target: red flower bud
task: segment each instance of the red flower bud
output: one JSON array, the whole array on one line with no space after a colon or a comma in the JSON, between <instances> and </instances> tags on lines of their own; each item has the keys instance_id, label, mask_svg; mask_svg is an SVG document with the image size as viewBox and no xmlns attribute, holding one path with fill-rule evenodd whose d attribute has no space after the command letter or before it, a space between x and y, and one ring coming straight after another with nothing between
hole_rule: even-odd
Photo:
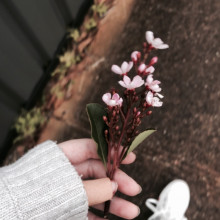
<instances>
[{"instance_id":1,"label":"red flower bud","mask_svg":"<svg viewBox=\"0 0 220 220\"><path fill-rule=\"evenodd\" d=\"M152 114L152 111L149 111L145 114L150 115Z\"/></svg>"},{"instance_id":2,"label":"red flower bud","mask_svg":"<svg viewBox=\"0 0 220 220\"><path fill-rule=\"evenodd\" d=\"M116 111L114 110L112 114L114 118L116 115Z\"/></svg>"},{"instance_id":3,"label":"red flower bud","mask_svg":"<svg viewBox=\"0 0 220 220\"><path fill-rule=\"evenodd\" d=\"M149 65L150 66L154 65L156 62L157 64L158 58L159 57L153 57L150 62Z\"/></svg>"}]
</instances>

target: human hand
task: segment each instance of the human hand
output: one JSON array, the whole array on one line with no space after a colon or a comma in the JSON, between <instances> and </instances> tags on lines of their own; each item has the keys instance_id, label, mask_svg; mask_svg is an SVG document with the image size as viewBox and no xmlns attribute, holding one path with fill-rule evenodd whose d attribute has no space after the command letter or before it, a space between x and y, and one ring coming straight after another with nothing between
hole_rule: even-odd
<instances>
[{"instance_id":1,"label":"human hand","mask_svg":"<svg viewBox=\"0 0 220 220\"><path fill-rule=\"evenodd\" d=\"M83 181L84 187L86 191L88 199L89 205L97 209L102 210L104 209L104 202L111 199L111 203L110 212L113 214L126 219L133 219L139 215L140 210L137 206L132 203L125 200L117 197L113 197L118 188L118 190L123 193L130 196L134 196L141 192L141 187L130 177L125 173L119 169L115 173L113 181L106 177L106 172L103 164L99 158L97 154L97 147L95 142L91 139L78 139L60 143L59 145L67 157L74 166L80 176L81 174L83 180L88 179L96 179L92 180ZM128 164L133 163L136 157L134 153L129 153L123 162L123 164ZM98 217L93 214L90 211L88 215L89 220L103 220L103 218Z\"/></svg>"}]
</instances>

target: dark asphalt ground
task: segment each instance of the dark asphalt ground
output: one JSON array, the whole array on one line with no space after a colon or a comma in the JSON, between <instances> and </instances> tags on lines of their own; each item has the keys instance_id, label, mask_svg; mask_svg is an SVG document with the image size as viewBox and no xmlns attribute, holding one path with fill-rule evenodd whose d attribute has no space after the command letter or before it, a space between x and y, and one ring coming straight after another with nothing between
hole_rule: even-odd
<instances>
[{"instance_id":1,"label":"dark asphalt ground","mask_svg":"<svg viewBox=\"0 0 220 220\"><path fill-rule=\"evenodd\" d=\"M220 50L219 40L220 8L220 0L201 0L191 1L183 0L179 1L173 0L137 0L129 20L115 47L109 53L109 60L99 70L100 79L94 87L93 95L89 94L84 103L93 102L100 102L102 94L116 82L117 77L113 76L110 70L112 64L121 64L123 60L128 60L132 51L141 48L141 42L143 42L146 30L151 30L159 37L169 44L170 49L156 52L159 58L159 62L156 66L155 77L162 82L164 100L164 106L153 111L152 117L146 120L143 127L155 127L158 131L136 150L137 160L134 164L123 168L144 187L142 192L139 196L129 199L141 207L141 215L135 219L147 219L151 214L144 205L146 198L152 197L157 198L164 186L175 178L182 178L188 182L191 192L190 206L186 214L189 220L218 220L220 216L220 133ZM112 217L116 220L120 218Z\"/></svg>"}]
</instances>

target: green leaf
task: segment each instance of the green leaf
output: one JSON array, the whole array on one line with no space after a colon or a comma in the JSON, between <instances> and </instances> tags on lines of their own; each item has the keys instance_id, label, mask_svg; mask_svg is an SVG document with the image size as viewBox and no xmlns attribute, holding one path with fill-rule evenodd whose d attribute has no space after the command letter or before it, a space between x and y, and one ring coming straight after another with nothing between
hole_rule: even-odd
<instances>
[{"instance_id":1,"label":"green leaf","mask_svg":"<svg viewBox=\"0 0 220 220\"><path fill-rule=\"evenodd\" d=\"M108 145L105 138L104 131L108 128L104 121L103 120L103 116L107 116L107 113L104 107L98 104L94 103L89 103L91 104L87 104L87 111L90 122L91 128L91 135L94 140L97 144L97 152L99 156L103 162L106 167L106 164L108 152Z\"/></svg>"},{"instance_id":2,"label":"green leaf","mask_svg":"<svg viewBox=\"0 0 220 220\"><path fill-rule=\"evenodd\" d=\"M90 18L85 24L85 27L87 31L89 31L94 28L96 28L97 24L97 23L94 18Z\"/></svg>"},{"instance_id":3,"label":"green leaf","mask_svg":"<svg viewBox=\"0 0 220 220\"><path fill-rule=\"evenodd\" d=\"M131 152L141 143L149 136L157 130L153 129L150 129L152 130L147 130L141 133L137 136L135 138L125 154L123 158L124 159L127 155L127 154Z\"/></svg>"}]
</instances>

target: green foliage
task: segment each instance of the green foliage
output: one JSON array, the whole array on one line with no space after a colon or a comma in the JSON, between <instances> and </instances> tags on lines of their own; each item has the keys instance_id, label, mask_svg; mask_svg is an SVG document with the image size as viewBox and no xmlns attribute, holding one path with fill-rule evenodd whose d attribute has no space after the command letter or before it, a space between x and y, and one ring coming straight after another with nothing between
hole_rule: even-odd
<instances>
[{"instance_id":1,"label":"green foliage","mask_svg":"<svg viewBox=\"0 0 220 220\"><path fill-rule=\"evenodd\" d=\"M95 4L92 6L92 10L100 16L98 17L102 17L105 16L106 13L108 9L107 5L105 5L102 1L101 3Z\"/></svg>"},{"instance_id":2,"label":"green foliage","mask_svg":"<svg viewBox=\"0 0 220 220\"><path fill-rule=\"evenodd\" d=\"M88 32L89 31L92 29L96 28L97 27L97 23L94 18L90 18L85 24L85 28Z\"/></svg>"},{"instance_id":3,"label":"green foliage","mask_svg":"<svg viewBox=\"0 0 220 220\"><path fill-rule=\"evenodd\" d=\"M87 105L87 113L90 121L91 129L91 135L94 140L97 144L97 152L99 156L103 162L106 167L106 164L108 152L108 145L105 138L104 132L107 128L107 126L103 120L103 116L107 116L107 113L103 106L100 105L95 103L91 103Z\"/></svg>"},{"instance_id":4,"label":"green foliage","mask_svg":"<svg viewBox=\"0 0 220 220\"><path fill-rule=\"evenodd\" d=\"M14 127L16 130L18 134L18 137L14 140L14 144L15 143L23 139L33 135L39 127L43 125L46 121L46 118L43 114L42 116L41 109L36 107L29 111L27 111L23 110L21 114L17 119L17 120L14 125Z\"/></svg>"},{"instance_id":5,"label":"green foliage","mask_svg":"<svg viewBox=\"0 0 220 220\"><path fill-rule=\"evenodd\" d=\"M125 154L123 158L124 159L127 155L127 154L131 152L141 143L149 136L157 130L152 129L151 130L147 130L141 133L137 136L135 138Z\"/></svg>"},{"instance_id":6,"label":"green foliage","mask_svg":"<svg viewBox=\"0 0 220 220\"><path fill-rule=\"evenodd\" d=\"M58 99L62 99L63 98L65 94L60 85L59 84L55 85L55 86L51 88L50 93L51 91L51 94L55 95Z\"/></svg>"},{"instance_id":7,"label":"green foliage","mask_svg":"<svg viewBox=\"0 0 220 220\"><path fill-rule=\"evenodd\" d=\"M56 67L56 68L51 74L52 77L56 75L64 76L67 70L66 65L64 64L60 64L60 65Z\"/></svg>"},{"instance_id":8,"label":"green foliage","mask_svg":"<svg viewBox=\"0 0 220 220\"><path fill-rule=\"evenodd\" d=\"M69 32L69 36L76 42L77 42L80 36L79 30L74 28L75 29L70 29Z\"/></svg>"},{"instance_id":9,"label":"green foliage","mask_svg":"<svg viewBox=\"0 0 220 220\"><path fill-rule=\"evenodd\" d=\"M64 53L65 54L59 57L60 63L64 64L64 67L61 68L66 68L66 69L79 62L81 61L79 60L81 60L79 55L75 55L74 51L67 51Z\"/></svg>"}]
</instances>

